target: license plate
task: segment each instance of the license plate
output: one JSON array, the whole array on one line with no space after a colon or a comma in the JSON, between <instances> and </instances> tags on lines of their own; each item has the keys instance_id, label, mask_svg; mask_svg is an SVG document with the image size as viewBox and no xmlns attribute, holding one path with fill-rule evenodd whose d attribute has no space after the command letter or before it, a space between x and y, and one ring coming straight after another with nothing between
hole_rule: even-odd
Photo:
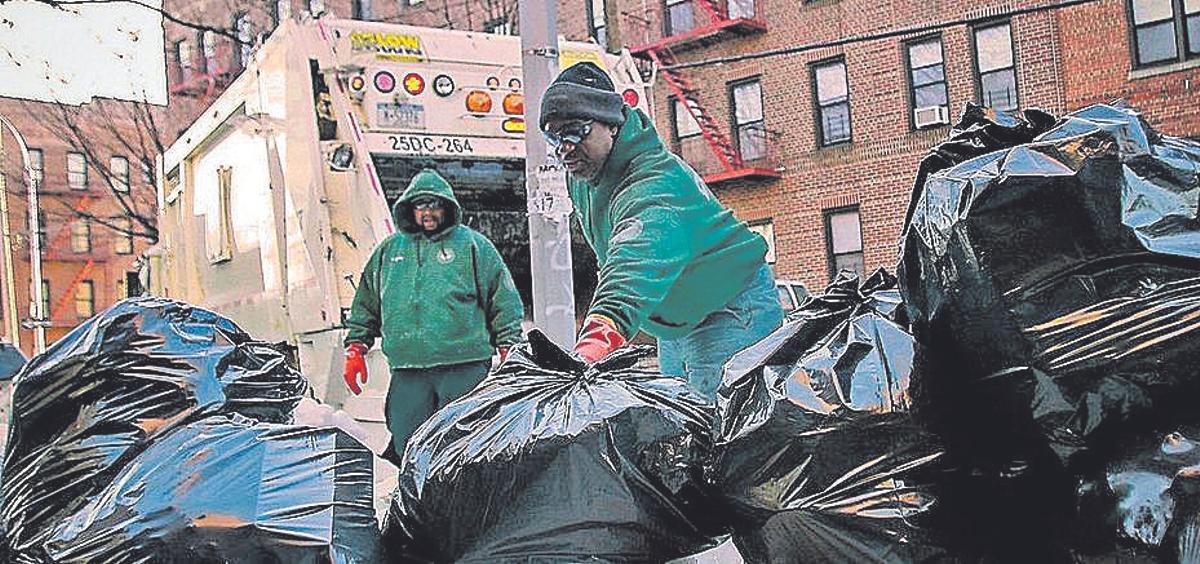
<instances>
[{"instance_id":1,"label":"license plate","mask_svg":"<svg viewBox=\"0 0 1200 564\"><path fill-rule=\"evenodd\" d=\"M379 127L407 129L425 129L425 110L423 105L402 103L378 103L377 108L377 121Z\"/></svg>"},{"instance_id":2,"label":"license plate","mask_svg":"<svg viewBox=\"0 0 1200 564\"><path fill-rule=\"evenodd\" d=\"M421 135L388 135L388 141L393 151L414 154L432 154L455 155L473 154L475 150L471 138Z\"/></svg>"}]
</instances>

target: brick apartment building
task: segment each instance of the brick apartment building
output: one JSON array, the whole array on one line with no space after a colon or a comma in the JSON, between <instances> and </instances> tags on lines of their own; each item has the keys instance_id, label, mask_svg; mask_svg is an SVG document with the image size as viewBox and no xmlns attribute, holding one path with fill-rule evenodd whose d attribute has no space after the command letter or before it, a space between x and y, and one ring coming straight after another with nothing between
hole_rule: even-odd
<instances>
[{"instance_id":1,"label":"brick apartment building","mask_svg":"<svg viewBox=\"0 0 1200 564\"><path fill-rule=\"evenodd\" d=\"M820 289L839 268L894 267L903 218L917 163L931 145L944 138L965 102L982 103L1002 109L1040 107L1058 114L1098 102L1126 99L1162 132L1183 136L1200 136L1200 98L1194 84L1200 77L1200 2L1193 0L1100 0L1054 9L1055 1L934 1L823 0L796 2L737 0L704 5L707 0L671 1L639 13L634 5L621 7L623 40L635 54L660 64L655 85L655 118L661 134L708 179L720 198L773 241L776 274ZM765 59L744 56L778 50L795 51Z\"/></svg>"},{"instance_id":2,"label":"brick apartment building","mask_svg":"<svg viewBox=\"0 0 1200 564\"><path fill-rule=\"evenodd\" d=\"M1193 83L1200 80L1200 0L1091 0L1056 8L1061 0L937 1L824 0L792 2L768 0L558 0L559 33L568 39L601 41L614 51L629 47L653 81L653 108L660 135L707 178L719 197L772 242L776 274L819 289L838 268L892 268L916 164L929 147L943 138L965 102L985 103L999 108L1040 107L1059 114L1096 102L1125 99L1140 109L1158 130L1180 136L1200 136L1200 98ZM236 76L252 47L282 19L324 15L498 33L517 33L517 0L207 0L203 2L167 1L165 9L177 18L212 28L204 30L166 22L170 106L156 114L160 139L165 146ZM127 274L150 240L129 237L103 226L80 227L77 215L48 213L46 225L45 277L49 285L50 341L126 294ZM84 151L39 126L37 105L0 99L0 111L14 120L40 154L45 197L65 211L87 194L90 208L116 218L121 210L102 184L127 175L130 189L153 189L139 164L144 158L112 149ZM6 169L17 242L22 243L24 188L10 149ZM18 280L29 280L27 247L16 248ZM18 283L18 315L28 319L28 288ZM29 351L30 333L22 331L22 346Z\"/></svg>"},{"instance_id":3,"label":"brick apartment building","mask_svg":"<svg viewBox=\"0 0 1200 564\"><path fill-rule=\"evenodd\" d=\"M1161 132L1182 136L1200 136L1200 97L1193 83L1200 79L1200 0L935 0L802 0L558 0L559 34L570 40L595 40L615 51L625 47L645 62L646 75L652 77L654 116L661 136L705 176L720 198L773 243L772 257L777 275L820 289L839 269L894 268L903 218L917 163L932 145L943 139L966 102L981 103L1001 109L1037 107L1059 114L1091 104L1123 99L1137 107ZM407 0L388 2L358 0L342 4L326 3L325 10L367 19L500 33L516 33L517 1ZM753 56L778 50L777 56Z\"/></svg>"},{"instance_id":4,"label":"brick apartment building","mask_svg":"<svg viewBox=\"0 0 1200 564\"><path fill-rule=\"evenodd\" d=\"M137 287L136 262L138 257L149 245L154 216L154 189L152 178L153 148L135 135L124 135L137 129L125 111L115 111L110 102L77 111L52 105L0 98L0 113L11 119L28 144L32 171L40 182L39 196L43 302L47 320L46 341L50 344L90 316L129 294L130 286ZM13 341L10 315L19 323L19 345L28 356L34 352L34 330L29 326L33 277L31 273L27 188L18 142L5 131L3 167L7 188L16 302L16 315L3 308L3 334L6 341ZM0 285L0 295L8 291Z\"/></svg>"}]
</instances>

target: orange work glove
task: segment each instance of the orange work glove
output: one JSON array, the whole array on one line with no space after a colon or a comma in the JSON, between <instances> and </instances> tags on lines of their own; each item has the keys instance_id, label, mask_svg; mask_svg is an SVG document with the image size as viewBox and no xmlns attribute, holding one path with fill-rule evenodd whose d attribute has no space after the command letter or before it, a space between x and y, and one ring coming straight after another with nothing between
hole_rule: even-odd
<instances>
[{"instance_id":1,"label":"orange work glove","mask_svg":"<svg viewBox=\"0 0 1200 564\"><path fill-rule=\"evenodd\" d=\"M585 319L573 351L587 363L594 364L625 344L626 340L617 330L614 322L606 317L598 315L590 315Z\"/></svg>"},{"instance_id":2,"label":"orange work glove","mask_svg":"<svg viewBox=\"0 0 1200 564\"><path fill-rule=\"evenodd\" d=\"M345 351L344 379L349 389L356 395L361 394L361 388L360 384L366 384L368 377L367 368L365 358L367 352L370 348L364 343L355 342L347 345Z\"/></svg>"}]
</instances>

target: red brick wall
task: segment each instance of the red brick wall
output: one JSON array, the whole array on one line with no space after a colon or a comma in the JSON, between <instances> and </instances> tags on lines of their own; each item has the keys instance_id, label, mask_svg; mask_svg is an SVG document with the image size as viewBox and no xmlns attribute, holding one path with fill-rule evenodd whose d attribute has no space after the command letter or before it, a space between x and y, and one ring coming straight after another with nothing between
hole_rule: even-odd
<instances>
[{"instance_id":1,"label":"red brick wall","mask_svg":"<svg viewBox=\"0 0 1200 564\"><path fill-rule=\"evenodd\" d=\"M1186 63L1133 70L1128 19L1124 0L1104 0L1100 2L1060 11L1059 19L1063 45L1064 87L1067 105L1073 109L1096 103L1105 103L1118 99L1126 100L1142 112L1151 124L1164 133L1192 137L1200 135L1200 59L1193 59Z\"/></svg>"},{"instance_id":2,"label":"red brick wall","mask_svg":"<svg viewBox=\"0 0 1200 564\"><path fill-rule=\"evenodd\" d=\"M684 71L693 83L705 85L699 102L721 123L729 123L726 82L745 76L762 75L766 127L781 134L776 146L784 176L777 181L718 188L718 194L743 220L774 219L779 276L801 280L811 287L822 287L829 279L822 211L851 204L860 206L866 268L894 267L903 220L916 166L927 149L946 135L948 128L911 132L903 44L914 36L870 41L767 59L705 66ZM1200 105L1196 95L1197 69L1132 79L1123 0L1105 0L1097 4L1060 11L1032 13L1011 17L1021 107L1040 107L1056 113L1120 97L1130 100L1161 130L1186 136L1200 134ZM864 0L833 0L813 3L772 3L765 7L769 32L748 38L727 40L708 47L676 54L681 61L693 61L829 41L844 37L970 18L991 16L1046 2L879 2ZM834 56L844 56L847 65L854 142L832 148L817 148L809 64ZM952 118L966 102L977 101L969 27L961 25L930 32L942 36ZM662 135L670 136L669 90L661 79L655 87L656 117Z\"/></svg>"}]
</instances>

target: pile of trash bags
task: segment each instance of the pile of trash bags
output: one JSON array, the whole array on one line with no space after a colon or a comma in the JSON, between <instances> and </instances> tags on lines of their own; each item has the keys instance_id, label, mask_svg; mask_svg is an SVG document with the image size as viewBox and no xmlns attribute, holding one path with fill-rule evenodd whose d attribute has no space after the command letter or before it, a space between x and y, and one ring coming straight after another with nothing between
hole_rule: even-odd
<instances>
[{"instance_id":1,"label":"pile of trash bags","mask_svg":"<svg viewBox=\"0 0 1200 564\"><path fill-rule=\"evenodd\" d=\"M1200 379L1191 364L1200 349L1200 263L1200 144L1155 133L1132 109L1097 104L1053 121L1040 111L1013 117L970 107L948 141L925 159L910 207L898 277L915 338L923 345L913 389L914 413L942 442L956 467L942 483L961 531L988 530L991 537L974 539L993 552L1021 537L1027 557L1087 557L1132 551L1167 560L1200 558L1200 539L1191 528L1194 473L1170 444L1191 444L1180 431L1198 420L1192 401L1200 391Z\"/></svg>"},{"instance_id":2,"label":"pile of trash bags","mask_svg":"<svg viewBox=\"0 0 1200 564\"><path fill-rule=\"evenodd\" d=\"M678 380L636 369L633 351L588 368L536 335L475 390L437 414L416 433L404 456L398 488L385 525L385 544L415 560L480 562L527 558L550 560L662 561L699 551L727 531L747 562L1200 560L1200 442L1200 419L1189 407L1200 386L1189 359L1200 346L1200 220L1200 144L1156 134L1130 109L1097 105L1058 119L1037 110L1014 116L969 106L949 137L922 162L909 211L897 277L880 270L864 280L844 274L792 313L782 327L728 362L715 406L707 405Z\"/></svg>"},{"instance_id":3,"label":"pile of trash bags","mask_svg":"<svg viewBox=\"0 0 1200 564\"><path fill-rule=\"evenodd\" d=\"M77 329L18 374L0 501L6 548L20 562L96 561L571 562L662 562L704 551L728 533L747 562L1080 561L1200 561L1200 415L1191 407L1200 379L1190 362L1200 348L1200 144L1157 134L1130 109L1099 105L1057 119L1039 110L1011 116L970 105L947 139L922 160L907 217L898 274L841 275L821 294L810 296L775 332L728 362L715 405L680 380L647 368L644 348L623 349L594 366L583 363L536 331L475 389L437 413L416 431L402 457L399 478L382 530L377 528L371 501L371 453L343 430L290 425L307 385L279 347L255 341L220 316L168 300L128 300ZM332 422L339 413L311 407L299 411Z\"/></svg>"},{"instance_id":4,"label":"pile of trash bags","mask_svg":"<svg viewBox=\"0 0 1200 564\"><path fill-rule=\"evenodd\" d=\"M1200 144L1157 134L1130 109L1096 105L1057 120L1040 110L1008 115L970 106L949 137L922 162L908 215L897 281L881 271L862 281L844 275L793 313L781 329L733 358L719 390L709 480L742 555L750 562L837 561L1200 561L1200 442L1200 417L1190 404L1200 391L1200 377L1190 361L1200 349Z\"/></svg>"},{"instance_id":5,"label":"pile of trash bags","mask_svg":"<svg viewBox=\"0 0 1200 564\"><path fill-rule=\"evenodd\" d=\"M394 557L437 562L577 562L591 560L610 562L662 562L703 550L720 529L705 492L702 468L710 453L711 405L683 381L634 366L647 352L639 348L623 349L591 368L534 331L529 334L529 342L513 349L505 363L472 392L443 408L414 433L403 456L398 487L384 525L384 538Z\"/></svg>"},{"instance_id":6,"label":"pile of trash bags","mask_svg":"<svg viewBox=\"0 0 1200 564\"><path fill-rule=\"evenodd\" d=\"M717 403L713 482L734 530L734 540L744 557L751 562L817 562L922 561L947 553L939 541L924 530L937 496L931 485L945 453L936 438L923 431L911 418L909 392L917 343L896 317L904 315L894 277L881 270L860 284L857 277L843 273L820 295L812 296L772 335L735 356L727 366Z\"/></svg>"},{"instance_id":7,"label":"pile of trash bags","mask_svg":"<svg viewBox=\"0 0 1200 564\"><path fill-rule=\"evenodd\" d=\"M308 386L283 347L256 341L225 317L166 298L127 299L81 325L30 362L15 379L11 434L5 453L0 499L0 518L10 559L18 562L273 561L375 562L383 556L372 503L371 452L342 431L288 425Z\"/></svg>"}]
</instances>

